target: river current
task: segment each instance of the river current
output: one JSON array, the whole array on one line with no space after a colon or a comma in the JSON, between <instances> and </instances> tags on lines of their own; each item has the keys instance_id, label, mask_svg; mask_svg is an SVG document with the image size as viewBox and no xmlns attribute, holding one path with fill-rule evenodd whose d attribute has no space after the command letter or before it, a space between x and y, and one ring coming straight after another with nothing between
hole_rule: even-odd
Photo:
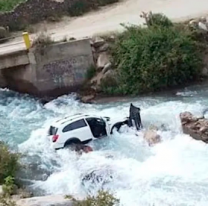
<instances>
[{"instance_id":1,"label":"river current","mask_svg":"<svg viewBox=\"0 0 208 206\"><path fill-rule=\"evenodd\" d=\"M208 85L201 85L187 88L170 94L166 94L148 97L142 97L115 103L95 104L83 104L75 100L75 95L68 95L62 96L44 105L37 100L27 95L19 94L9 90L0 90L0 139L8 143L12 149L20 151L23 155L22 162L27 165L27 169L23 169L19 175L37 195L50 194L67 194L83 196L90 194L95 194L98 190L102 188L114 193L116 197L120 198L121 205L126 206L145 206L149 205L160 206L208 206L208 145L200 141L197 141L182 133L179 118L179 112L188 111L192 112L196 115L201 115L203 109L208 107ZM144 127L147 127L152 124L159 127L162 138L162 142L152 147L148 146L141 136L135 136L133 132L128 132L124 130L122 134L116 133L111 137L89 143L94 148L94 152L79 156L73 152L65 150L54 151L46 134L51 121L61 117L79 112L94 113L120 119L127 116L130 102L141 108L141 116ZM92 172L100 178L100 182L96 178L83 181L84 177Z\"/></svg>"}]
</instances>

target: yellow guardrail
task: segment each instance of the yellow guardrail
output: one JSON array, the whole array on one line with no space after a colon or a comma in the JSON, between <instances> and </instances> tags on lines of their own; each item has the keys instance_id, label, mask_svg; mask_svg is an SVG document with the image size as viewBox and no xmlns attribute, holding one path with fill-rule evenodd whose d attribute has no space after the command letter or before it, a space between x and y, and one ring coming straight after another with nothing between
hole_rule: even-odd
<instances>
[{"instance_id":1,"label":"yellow guardrail","mask_svg":"<svg viewBox=\"0 0 208 206\"><path fill-rule=\"evenodd\" d=\"M26 49L29 49L31 46L31 42L29 37L29 33L27 32L23 32L22 36L23 34L23 38L25 43Z\"/></svg>"},{"instance_id":2,"label":"yellow guardrail","mask_svg":"<svg viewBox=\"0 0 208 206\"><path fill-rule=\"evenodd\" d=\"M22 33L23 41L13 42L5 42L8 40L16 38L21 37L21 35L18 35L5 38L0 39L0 41L2 42L2 46L0 43L0 48L12 46L11 45L23 44L24 43L27 50L31 47L31 42L30 37L28 32L24 32Z\"/></svg>"}]
</instances>

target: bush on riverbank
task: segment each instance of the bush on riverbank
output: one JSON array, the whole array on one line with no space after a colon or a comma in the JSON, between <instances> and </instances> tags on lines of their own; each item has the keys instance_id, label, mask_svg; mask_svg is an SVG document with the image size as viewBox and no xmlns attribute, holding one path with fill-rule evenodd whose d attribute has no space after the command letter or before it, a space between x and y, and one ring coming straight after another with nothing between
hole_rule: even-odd
<instances>
[{"instance_id":1,"label":"bush on riverbank","mask_svg":"<svg viewBox=\"0 0 208 206\"><path fill-rule=\"evenodd\" d=\"M135 26L124 26L126 30L121 34L117 35L115 43L112 48L111 51L113 61L118 74L118 85L111 87L103 87L104 92L122 94L136 94L146 92L152 92L170 88L182 85L198 79L202 65L202 58L201 45L195 39L195 33L187 26L180 24L174 24L166 17L160 14L154 14L146 19L147 27Z\"/></svg>"},{"instance_id":2,"label":"bush on riverbank","mask_svg":"<svg viewBox=\"0 0 208 206\"><path fill-rule=\"evenodd\" d=\"M10 177L12 178L16 176L15 175L20 166L19 161L19 154L13 153L11 153L8 147L4 143L0 142L0 184L6 183L5 182L5 178Z\"/></svg>"},{"instance_id":3,"label":"bush on riverbank","mask_svg":"<svg viewBox=\"0 0 208 206\"><path fill-rule=\"evenodd\" d=\"M86 199L82 200L78 200L70 196L66 196L66 198L68 198L72 200L73 204L73 206L104 206L113 206L119 203L119 200L114 197L114 196L107 192L103 191L99 191L97 196L88 196Z\"/></svg>"}]
</instances>

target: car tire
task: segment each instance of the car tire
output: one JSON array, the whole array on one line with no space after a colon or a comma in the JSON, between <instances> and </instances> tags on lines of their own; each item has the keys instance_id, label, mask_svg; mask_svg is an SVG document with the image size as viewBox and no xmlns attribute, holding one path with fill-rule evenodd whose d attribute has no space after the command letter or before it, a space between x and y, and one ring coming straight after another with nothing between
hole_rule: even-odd
<instances>
[{"instance_id":1,"label":"car tire","mask_svg":"<svg viewBox=\"0 0 208 206\"><path fill-rule=\"evenodd\" d=\"M74 139L70 139L65 142L64 147L64 148L68 148L76 144L81 144L81 141L77 138L72 138Z\"/></svg>"}]
</instances>

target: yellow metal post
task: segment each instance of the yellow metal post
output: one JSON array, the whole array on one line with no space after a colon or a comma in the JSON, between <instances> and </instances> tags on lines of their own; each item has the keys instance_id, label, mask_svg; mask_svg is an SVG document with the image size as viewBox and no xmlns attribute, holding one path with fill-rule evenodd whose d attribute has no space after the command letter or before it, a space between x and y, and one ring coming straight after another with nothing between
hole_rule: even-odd
<instances>
[{"instance_id":1,"label":"yellow metal post","mask_svg":"<svg viewBox=\"0 0 208 206\"><path fill-rule=\"evenodd\" d=\"M25 43L26 48L29 49L31 45L30 38L29 37L29 33L27 32L23 32L22 36L23 34L23 38Z\"/></svg>"}]
</instances>

